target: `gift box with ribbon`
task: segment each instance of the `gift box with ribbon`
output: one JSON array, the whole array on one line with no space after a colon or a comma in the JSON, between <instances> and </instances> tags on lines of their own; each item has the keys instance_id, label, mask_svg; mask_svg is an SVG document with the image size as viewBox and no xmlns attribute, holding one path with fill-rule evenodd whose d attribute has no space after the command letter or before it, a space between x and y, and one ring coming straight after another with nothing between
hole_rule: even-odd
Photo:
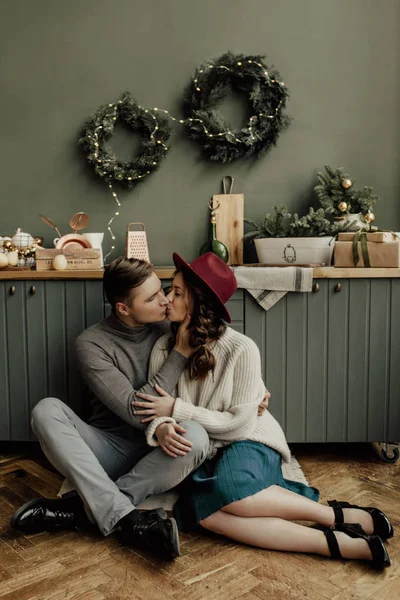
<instances>
[{"instance_id":1,"label":"gift box with ribbon","mask_svg":"<svg viewBox=\"0 0 400 600\"><path fill-rule=\"evenodd\" d=\"M358 232L365 234L367 242L383 243L384 242L398 241L398 236L394 232L388 231L375 231L371 232ZM357 232L342 232L338 234L338 241L353 241L354 238Z\"/></svg>"},{"instance_id":2,"label":"gift box with ribbon","mask_svg":"<svg viewBox=\"0 0 400 600\"><path fill-rule=\"evenodd\" d=\"M387 268L398 268L400 265L400 243L397 235L391 232L364 232L360 231L353 233L340 233L334 249L334 263L335 267L364 267Z\"/></svg>"}]
</instances>

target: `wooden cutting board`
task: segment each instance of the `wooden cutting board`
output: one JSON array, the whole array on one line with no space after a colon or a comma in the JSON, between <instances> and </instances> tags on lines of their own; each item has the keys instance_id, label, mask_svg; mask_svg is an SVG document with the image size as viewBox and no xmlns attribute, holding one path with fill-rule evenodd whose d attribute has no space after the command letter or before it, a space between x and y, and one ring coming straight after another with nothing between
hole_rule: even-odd
<instances>
[{"instance_id":1,"label":"wooden cutting board","mask_svg":"<svg viewBox=\"0 0 400 600\"><path fill-rule=\"evenodd\" d=\"M228 264L235 264L239 265L243 264L243 246L244 224L244 194L231 194L234 180L233 177L227 176L223 178L223 184L224 194L213 195L213 206L216 210L216 229L217 239L224 243L229 252L229 257ZM230 179L230 186L228 187L228 181Z\"/></svg>"}]
</instances>

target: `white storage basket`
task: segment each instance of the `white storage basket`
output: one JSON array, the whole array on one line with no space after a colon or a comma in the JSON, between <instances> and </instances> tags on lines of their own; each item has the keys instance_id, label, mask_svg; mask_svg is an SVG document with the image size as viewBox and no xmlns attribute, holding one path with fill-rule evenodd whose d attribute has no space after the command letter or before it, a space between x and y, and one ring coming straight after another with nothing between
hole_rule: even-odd
<instances>
[{"instance_id":1,"label":"white storage basket","mask_svg":"<svg viewBox=\"0 0 400 600\"><path fill-rule=\"evenodd\" d=\"M334 238L330 237L294 237L290 238L263 238L255 239L255 243L259 262L263 264L278 265L315 265L328 266L331 264L334 245Z\"/></svg>"}]
</instances>

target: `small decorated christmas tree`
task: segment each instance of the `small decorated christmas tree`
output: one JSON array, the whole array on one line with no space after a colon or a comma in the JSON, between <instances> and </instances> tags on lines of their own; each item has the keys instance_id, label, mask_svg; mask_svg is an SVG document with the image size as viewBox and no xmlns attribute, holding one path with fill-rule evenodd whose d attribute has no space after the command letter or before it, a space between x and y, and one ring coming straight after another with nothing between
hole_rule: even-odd
<instances>
[{"instance_id":1,"label":"small decorated christmas tree","mask_svg":"<svg viewBox=\"0 0 400 600\"><path fill-rule=\"evenodd\" d=\"M354 186L354 181L340 168L335 171L328 165L325 165L325 172L317 172L317 178L319 183L314 189L318 196L320 202L325 211L326 215L337 221L353 221L347 216L352 215L358 215L361 223L365 222L365 227L369 226L376 217L371 210L378 198L372 194L372 188L368 186L364 186L363 190L357 190Z\"/></svg>"},{"instance_id":2,"label":"small decorated christmas tree","mask_svg":"<svg viewBox=\"0 0 400 600\"><path fill-rule=\"evenodd\" d=\"M375 220L375 216L371 210L378 198L372 194L372 187L366 186L361 190L357 190L354 186L354 181L340 168L334 171L329 165L325 165L325 172L317 172L318 185L314 189L323 208L315 210L310 206L307 214L300 217L297 213L293 214L289 213L285 205L273 207L273 211L265 215L264 221L260 225L249 219L243 219L248 224L254 226L254 230L245 234L243 239L252 240L258 238L283 237L311 237L334 236L341 232L364 230L378 230L370 224Z\"/></svg>"}]
</instances>

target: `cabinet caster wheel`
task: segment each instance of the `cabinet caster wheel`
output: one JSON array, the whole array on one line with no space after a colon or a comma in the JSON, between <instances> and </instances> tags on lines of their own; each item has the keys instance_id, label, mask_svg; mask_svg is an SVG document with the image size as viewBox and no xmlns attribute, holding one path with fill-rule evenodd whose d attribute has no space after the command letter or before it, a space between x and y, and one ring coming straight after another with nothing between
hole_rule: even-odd
<instances>
[{"instance_id":1,"label":"cabinet caster wheel","mask_svg":"<svg viewBox=\"0 0 400 600\"><path fill-rule=\"evenodd\" d=\"M400 453L398 448L394 448L389 456L387 453L383 448L381 451L381 457L383 461L392 464L396 463L398 461Z\"/></svg>"}]
</instances>

